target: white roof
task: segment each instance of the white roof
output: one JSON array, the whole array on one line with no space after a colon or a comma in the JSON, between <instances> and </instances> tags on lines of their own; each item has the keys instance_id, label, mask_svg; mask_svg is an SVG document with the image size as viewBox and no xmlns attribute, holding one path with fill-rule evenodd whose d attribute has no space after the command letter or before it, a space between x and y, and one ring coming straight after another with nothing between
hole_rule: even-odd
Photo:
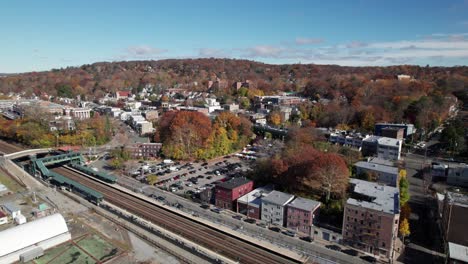
<instances>
[{"instance_id":1,"label":"white roof","mask_svg":"<svg viewBox=\"0 0 468 264\"><path fill-rule=\"evenodd\" d=\"M68 228L66 224L65 220L61 214L53 214L28 223L4 230L0 234L0 256L1 257L35 244L48 239L59 235L68 232Z\"/></svg>"},{"instance_id":2,"label":"white roof","mask_svg":"<svg viewBox=\"0 0 468 264\"><path fill-rule=\"evenodd\" d=\"M468 247L461 245L449 242L449 252L450 258L464 262L468 262Z\"/></svg>"}]
</instances>

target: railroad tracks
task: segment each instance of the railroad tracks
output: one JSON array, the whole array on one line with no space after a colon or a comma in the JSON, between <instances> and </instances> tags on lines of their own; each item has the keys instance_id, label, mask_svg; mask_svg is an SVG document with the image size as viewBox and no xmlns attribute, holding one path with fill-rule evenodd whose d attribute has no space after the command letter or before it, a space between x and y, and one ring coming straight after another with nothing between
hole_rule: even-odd
<instances>
[{"instance_id":1,"label":"railroad tracks","mask_svg":"<svg viewBox=\"0 0 468 264\"><path fill-rule=\"evenodd\" d=\"M250 243L246 242L193 221L183 216L175 214L141 199L108 186L64 168L64 167L52 169L52 170L97 191L102 193L108 202L125 209L158 225L200 245L210 249L228 258L241 263L262 263L298 263L297 261L290 259L268 250L262 249Z\"/></svg>"},{"instance_id":2,"label":"railroad tracks","mask_svg":"<svg viewBox=\"0 0 468 264\"><path fill-rule=\"evenodd\" d=\"M13 153L20 151L24 150L23 149L19 147L15 146L1 140L0 141L0 153L8 154Z\"/></svg>"}]
</instances>

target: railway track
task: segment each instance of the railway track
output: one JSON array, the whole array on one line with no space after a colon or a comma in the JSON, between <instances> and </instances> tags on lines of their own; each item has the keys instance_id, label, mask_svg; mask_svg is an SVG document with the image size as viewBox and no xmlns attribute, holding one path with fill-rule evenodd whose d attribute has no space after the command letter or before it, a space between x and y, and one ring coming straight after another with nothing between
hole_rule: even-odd
<instances>
[{"instance_id":1,"label":"railway track","mask_svg":"<svg viewBox=\"0 0 468 264\"><path fill-rule=\"evenodd\" d=\"M23 149L14 145L12 145L4 141L0 140L0 153L8 154L16 152L23 150Z\"/></svg>"},{"instance_id":2,"label":"railway track","mask_svg":"<svg viewBox=\"0 0 468 264\"><path fill-rule=\"evenodd\" d=\"M215 251L219 254L238 262L243 263L263 264L266 263L298 263L298 262L280 255L274 252L259 248L254 245L196 222L194 222L187 218L170 212L141 199L108 186L74 172L63 167L52 169L52 170L97 191L102 193L107 201L125 209L158 225L200 245Z\"/></svg>"}]
</instances>

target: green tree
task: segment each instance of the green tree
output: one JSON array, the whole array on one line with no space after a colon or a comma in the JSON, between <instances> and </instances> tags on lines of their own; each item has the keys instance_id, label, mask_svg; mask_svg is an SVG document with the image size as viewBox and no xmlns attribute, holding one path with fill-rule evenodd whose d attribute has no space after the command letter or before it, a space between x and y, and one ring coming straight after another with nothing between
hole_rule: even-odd
<instances>
[{"instance_id":1,"label":"green tree","mask_svg":"<svg viewBox=\"0 0 468 264\"><path fill-rule=\"evenodd\" d=\"M409 200L410 199L409 188L409 183L407 177L401 173L400 174L399 186L400 188L400 206L402 206L406 204Z\"/></svg>"},{"instance_id":2,"label":"green tree","mask_svg":"<svg viewBox=\"0 0 468 264\"><path fill-rule=\"evenodd\" d=\"M158 176L156 175L151 175L147 176L147 178L148 184L153 185L158 181Z\"/></svg>"}]
</instances>

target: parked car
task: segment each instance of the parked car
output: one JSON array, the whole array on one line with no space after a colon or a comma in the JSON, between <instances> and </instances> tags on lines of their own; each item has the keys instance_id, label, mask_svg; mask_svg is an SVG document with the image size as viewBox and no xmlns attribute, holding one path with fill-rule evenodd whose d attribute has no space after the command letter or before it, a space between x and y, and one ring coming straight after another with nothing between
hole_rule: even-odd
<instances>
[{"instance_id":1,"label":"parked car","mask_svg":"<svg viewBox=\"0 0 468 264\"><path fill-rule=\"evenodd\" d=\"M242 216L238 215L234 215L231 217L238 220L242 220Z\"/></svg>"},{"instance_id":2,"label":"parked car","mask_svg":"<svg viewBox=\"0 0 468 264\"><path fill-rule=\"evenodd\" d=\"M308 242L313 242L313 238L310 236L304 236L302 237L298 237L302 240Z\"/></svg>"},{"instance_id":3,"label":"parked car","mask_svg":"<svg viewBox=\"0 0 468 264\"><path fill-rule=\"evenodd\" d=\"M256 222L256 220L252 218L247 218L243 220L245 221L244 222L250 223L251 224L255 224Z\"/></svg>"},{"instance_id":4,"label":"parked car","mask_svg":"<svg viewBox=\"0 0 468 264\"><path fill-rule=\"evenodd\" d=\"M265 223L261 222L257 223L257 226L264 228L268 227L267 226Z\"/></svg>"},{"instance_id":5,"label":"parked car","mask_svg":"<svg viewBox=\"0 0 468 264\"><path fill-rule=\"evenodd\" d=\"M377 262L376 258L375 258L371 256L365 255L366 256L361 256L360 258L366 261L371 263L375 263Z\"/></svg>"},{"instance_id":6,"label":"parked car","mask_svg":"<svg viewBox=\"0 0 468 264\"><path fill-rule=\"evenodd\" d=\"M200 207L204 209L206 209L210 208L210 205L208 204L202 204Z\"/></svg>"},{"instance_id":7,"label":"parked car","mask_svg":"<svg viewBox=\"0 0 468 264\"><path fill-rule=\"evenodd\" d=\"M218 208L212 208L211 211L219 214L220 213L222 212L222 209Z\"/></svg>"},{"instance_id":8,"label":"parked car","mask_svg":"<svg viewBox=\"0 0 468 264\"><path fill-rule=\"evenodd\" d=\"M272 226L268 228L270 229L269 230L276 232L280 232L282 230L278 227Z\"/></svg>"},{"instance_id":9,"label":"parked car","mask_svg":"<svg viewBox=\"0 0 468 264\"><path fill-rule=\"evenodd\" d=\"M296 233L292 231L289 230L281 232L286 235L291 237L295 237L296 235Z\"/></svg>"},{"instance_id":10,"label":"parked car","mask_svg":"<svg viewBox=\"0 0 468 264\"><path fill-rule=\"evenodd\" d=\"M329 249L337 251L341 251L342 250L341 247L340 247L336 245L332 245L334 244L330 245L326 245L325 247Z\"/></svg>"},{"instance_id":11,"label":"parked car","mask_svg":"<svg viewBox=\"0 0 468 264\"><path fill-rule=\"evenodd\" d=\"M359 252L357 250L351 249L343 249L342 252L349 255L354 256L358 256Z\"/></svg>"}]
</instances>

